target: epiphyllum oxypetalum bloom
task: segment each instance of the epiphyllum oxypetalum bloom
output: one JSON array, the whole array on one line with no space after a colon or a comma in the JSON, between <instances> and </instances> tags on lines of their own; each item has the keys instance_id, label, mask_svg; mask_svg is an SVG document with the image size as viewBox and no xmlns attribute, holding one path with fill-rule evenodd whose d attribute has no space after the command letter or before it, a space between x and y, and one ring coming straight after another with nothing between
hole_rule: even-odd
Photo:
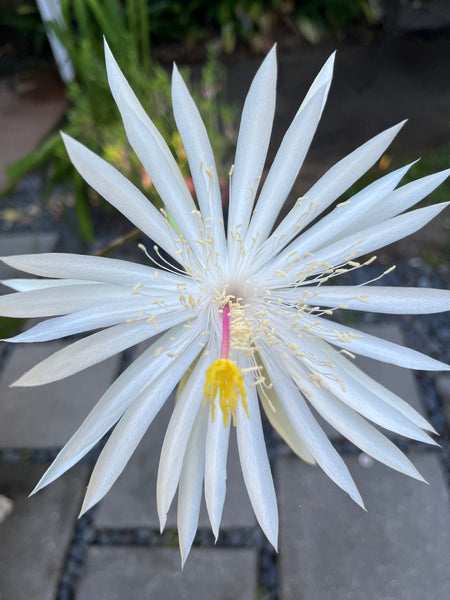
<instances>
[{"instance_id":1,"label":"epiphyllum oxypetalum bloom","mask_svg":"<svg viewBox=\"0 0 450 600\"><path fill-rule=\"evenodd\" d=\"M387 313L432 313L450 309L450 292L433 289L327 286L341 273L364 266L357 258L418 230L446 206L441 204L405 212L447 178L447 170L395 189L409 165L381 178L310 226L321 214L381 156L403 124L397 125L374 137L339 162L310 188L271 234L275 220L297 176L321 116L332 78L333 56L325 63L286 133L259 195L258 190L268 147L275 106L276 63L275 50L271 50L254 78L244 106L234 165L231 170L228 226L225 234L217 172L203 122L176 68L173 73L173 105L176 122L183 140L197 194L197 208L165 142L143 110L106 47L107 75L130 141L175 222L177 229L122 175L75 140L63 135L70 158L87 182L175 260L179 267L145 266L107 258L58 254L4 257L7 265L47 279L9 280L8 285L19 292L0 299L1 313L17 317L54 317L9 340L15 342L44 341L100 329L50 356L19 379L14 385L31 386L59 380L154 336L162 334L109 388L39 482L36 492L71 467L114 427L93 471L82 510L87 510L108 492L172 389L181 381L178 397L161 452L156 494L162 529L178 486L178 525L183 562L189 551L197 525L203 478L207 508L214 533L218 533L225 493L226 461L230 428L235 423L243 476L257 519L271 543L276 547L278 520L275 494L261 426L260 403L276 430L302 459L317 464L362 507L362 500L345 464L315 420L311 406L347 438L376 459L414 478L423 479L406 457L369 422L412 439L433 443L426 432L434 429L404 401L360 371L352 362L353 353L413 369L440 370L450 367L420 353L334 323L329 318L336 307Z\"/></svg>"}]
</instances>

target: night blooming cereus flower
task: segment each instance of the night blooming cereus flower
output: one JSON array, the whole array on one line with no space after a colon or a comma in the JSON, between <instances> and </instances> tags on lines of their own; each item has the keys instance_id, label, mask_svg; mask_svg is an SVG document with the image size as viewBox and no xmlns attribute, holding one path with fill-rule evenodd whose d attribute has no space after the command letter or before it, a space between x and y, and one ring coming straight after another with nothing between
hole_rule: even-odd
<instances>
[{"instance_id":1,"label":"night blooming cereus flower","mask_svg":"<svg viewBox=\"0 0 450 600\"><path fill-rule=\"evenodd\" d=\"M62 134L69 156L83 178L155 243L162 264L161 247L173 260L173 265L146 266L108 258L62 254L12 256L3 259L8 265L43 278L9 280L8 285L19 292L0 299L1 314L16 317L52 317L8 341L34 343L99 329L47 358L13 384L30 387L62 379L156 335L156 341L116 379L37 484L35 492L58 477L84 456L113 427L91 476L82 512L98 502L110 489L173 388L180 382L179 393L162 447L157 484L157 502L161 529L178 486L178 529L183 563L188 555L197 526L203 479L207 509L214 534L218 535L226 487L226 465L230 428L235 425L243 476L255 514L268 539L276 548L278 529L277 503L261 425L260 405L279 434L302 460L317 465L360 506L364 504L347 468L314 417L311 407L367 454L410 477L423 479L408 459L371 423L412 439L430 443L432 427L404 401L359 370L352 361L355 353L411 369L448 370L449 366L415 351L338 324L329 318L337 307L385 313L432 313L450 309L450 292L431 289L327 285L337 276L373 261L357 259L418 230L446 207L445 203L405 212L446 179L449 170L426 177L395 189L410 165L385 175L316 221L317 217L380 158L403 124L397 125L374 137L332 167L298 201L273 232L276 218L299 172L323 110L331 82L334 56L330 57L314 81L285 136L258 195L275 109L276 57L274 48L267 56L254 79L244 105L235 160L230 171L229 222L224 226L217 171L204 124L175 66L172 88L174 116L187 154L198 201L197 207L167 146L134 95L107 47L106 60L109 82L130 141L167 208L160 212L121 174L74 139Z\"/></svg>"}]
</instances>

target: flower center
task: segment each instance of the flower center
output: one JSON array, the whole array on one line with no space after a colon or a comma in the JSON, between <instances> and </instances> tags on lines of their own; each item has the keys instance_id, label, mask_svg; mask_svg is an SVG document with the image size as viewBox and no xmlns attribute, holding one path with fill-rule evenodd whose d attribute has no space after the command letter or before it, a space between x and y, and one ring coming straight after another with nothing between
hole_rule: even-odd
<instances>
[{"instance_id":1,"label":"flower center","mask_svg":"<svg viewBox=\"0 0 450 600\"><path fill-rule=\"evenodd\" d=\"M222 337L221 354L220 358L212 363L207 370L205 374L206 380L205 379L203 402L206 402L209 398L211 402L211 416L213 421L215 416L215 400L217 395L219 404L222 411L224 427L228 427L230 411L233 419L233 424L236 425L236 406L240 397L242 405L248 416L248 408L246 400L246 391L242 375L234 362L229 358L230 348L230 305L226 304L223 308L222 321Z\"/></svg>"}]
</instances>

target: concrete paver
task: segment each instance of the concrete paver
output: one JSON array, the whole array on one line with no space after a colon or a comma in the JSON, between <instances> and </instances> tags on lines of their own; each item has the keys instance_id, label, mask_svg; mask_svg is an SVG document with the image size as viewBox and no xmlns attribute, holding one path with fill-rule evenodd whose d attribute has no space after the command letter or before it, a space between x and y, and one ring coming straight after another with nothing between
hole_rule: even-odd
<instances>
[{"instance_id":1,"label":"concrete paver","mask_svg":"<svg viewBox=\"0 0 450 600\"><path fill-rule=\"evenodd\" d=\"M63 477L31 498L27 497L43 473L45 466L21 463L14 464L0 464L0 491L13 501L13 511L0 526L0 598L7 600L22 600L26 598L40 600L54 600L58 581L68 545L72 536L74 520L80 508L81 495L87 476L87 467L84 465L76 467Z\"/></svg>"},{"instance_id":2,"label":"concrete paver","mask_svg":"<svg viewBox=\"0 0 450 600\"><path fill-rule=\"evenodd\" d=\"M281 600L376 600L422 600L427 597L443 599L450 597L450 573L448 567L448 557L450 553L450 518L448 494L438 458L433 454L417 454L409 456L430 485L426 485L401 475L376 462L367 467L360 464L356 456L347 457L346 461L365 501L368 512L363 511L320 470L301 463L298 459L288 457L280 458L277 463L281 533L279 562L280 568Z\"/></svg>"},{"instance_id":3,"label":"concrete paver","mask_svg":"<svg viewBox=\"0 0 450 600\"><path fill-rule=\"evenodd\" d=\"M442 402L442 407L445 415L450 423L450 375L446 374L441 375L437 376L436 381L436 388L440 398Z\"/></svg>"},{"instance_id":4,"label":"concrete paver","mask_svg":"<svg viewBox=\"0 0 450 600\"><path fill-rule=\"evenodd\" d=\"M241 549L193 549L182 573L180 569L180 557L177 549L152 549L136 547L124 548L91 547L89 551L86 570L77 595L77 600L141 600L145 598L164 598L164 600L187 600L208 598L208 600L254 600L256 596L256 551Z\"/></svg>"},{"instance_id":5,"label":"concrete paver","mask_svg":"<svg viewBox=\"0 0 450 600\"><path fill-rule=\"evenodd\" d=\"M51 354L67 344L58 341L38 344L22 344L15 347L0 377L0 447L21 448L41 448L62 446L82 422L101 395L112 382L118 367L118 357L113 357L69 378L43 386L31 388L7 387L26 371Z\"/></svg>"}]
</instances>

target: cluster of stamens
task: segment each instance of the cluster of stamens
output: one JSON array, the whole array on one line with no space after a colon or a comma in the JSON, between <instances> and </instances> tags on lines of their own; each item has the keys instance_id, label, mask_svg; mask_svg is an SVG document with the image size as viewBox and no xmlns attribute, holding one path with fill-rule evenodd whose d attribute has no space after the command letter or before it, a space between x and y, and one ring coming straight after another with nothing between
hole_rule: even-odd
<instances>
[{"instance_id":1,"label":"cluster of stamens","mask_svg":"<svg viewBox=\"0 0 450 600\"><path fill-rule=\"evenodd\" d=\"M188 244L168 214L162 210L168 229L177 234L171 238L179 248L175 253L180 266L175 266L162 256L157 246L153 248L160 262L152 260L166 272L184 276L184 282L176 284L178 301L181 308L190 311L193 319L209 313L209 327L219 327L217 319L219 313L222 342L220 356L206 369L203 401L211 401L211 416L214 420L217 406L222 410L223 424L227 428L231 417L236 425L236 411L239 400L248 415L246 384L243 379L248 376L251 380L247 386L271 387L260 364L259 353L266 347L279 346L279 353L294 370L296 359L300 359L309 379L317 386L327 387L327 381L340 379L333 373L336 366L329 361L320 360L313 351L308 351L309 336L341 344L351 344L355 333L330 328L322 318L333 314L336 309L348 307L342 304L326 309L315 304L315 297L320 295L319 287L339 275L368 266L375 260L375 256L361 262L357 261L364 239L351 243L345 254L340 254L333 266L333 256L325 258L321 251L302 253L294 249L296 235L318 215L320 206L304 197L297 200L295 207L297 213L294 219L285 221L263 242L259 231L253 231L251 236L246 235L242 223L228 232L228 239L225 243L226 256L222 255L223 246L215 245L214 228L218 223L223 227L223 220L211 210L211 216L204 218L198 209L190 212L198 223L198 237ZM201 164L201 169L211 208L214 171ZM140 313L139 318L145 318L158 329L156 315ZM205 342L199 341L199 346L206 347L211 331L201 333ZM145 287L138 283L132 294L145 294ZM363 303L369 298L366 293L354 297ZM237 366L236 360L240 355L246 364ZM372 283L392 270L388 269L382 275L365 283ZM341 352L352 358L353 354L344 347ZM317 291L304 288L317 285ZM153 300L155 306L165 302ZM155 280L160 276L155 270ZM230 283L222 285L225 278ZM304 336L304 343L298 341ZM348 201L336 206L344 206Z\"/></svg>"}]
</instances>

